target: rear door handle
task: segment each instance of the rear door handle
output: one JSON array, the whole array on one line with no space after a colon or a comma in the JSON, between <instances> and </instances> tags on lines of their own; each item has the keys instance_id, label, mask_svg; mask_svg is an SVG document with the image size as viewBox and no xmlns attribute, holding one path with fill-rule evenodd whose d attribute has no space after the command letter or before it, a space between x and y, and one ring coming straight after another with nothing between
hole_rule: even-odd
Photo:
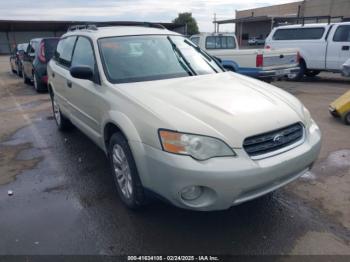
<instances>
[{"instance_id":1,"label":"rear door handle","mask_svg":"<svg viewBox=\"0 0 350 262\"><path fill-rule=\"evenodd\" d=\"M53 78L55 77L55 73L53 71L52 74L51 74Z\"/></svg>"},{"instance_id":2,"label":"rear door handle","mask_svg":"<svg viewBox=\"0 0 350 262\"><path fill-rule=\"evenodd\" d=\"M70 89L72 86L72 82L68 80L67 81L67 85Z\"/></svg>"},{"instance_id":3,"label":"rear door handle","mask_svg":"<svg viewBox=\"0 0 350 262\"><path fill-rule=\"evenodd\" d=\"M343 46L342 49L344 51L349 51L350 50L350 46Z\"/></svg>"}]
</instances>

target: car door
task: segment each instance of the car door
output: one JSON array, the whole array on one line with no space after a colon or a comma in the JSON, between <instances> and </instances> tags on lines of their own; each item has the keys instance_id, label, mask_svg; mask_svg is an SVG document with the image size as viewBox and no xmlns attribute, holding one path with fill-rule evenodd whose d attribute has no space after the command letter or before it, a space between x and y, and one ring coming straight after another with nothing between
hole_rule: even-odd
<instances>
[{"instance_id":1,"label":"car door","mask_svg":"<svg viewBox=\"0 0 350 262\"><path fill-rule=\"evenodd\" d=\"M329 43L327 57L327 69L332 70L341 70L342 66L350 57L350 24L346 25L340 25L334 26L333 30L333 37L329 39Z\"/></svg>"},{"instance_id":2,"label":"car door","mask_svg":"<svg viewBox=\"0 0 350 262\"><path fill-rule=\"evenodd\" d=\"M79 36L74 49L72 60L71 67L88 66L93 70L94 74L93 80L78 79L74 78L70 75L67 80L71 82L71 85L69 89L69 101L71 108L73 122L79 126L88 136L98 143L101 137L100 130L103 112L106 112L106 108L107 106L103 98L104 91L99 83L99 73L97 68L93 44L89 38L84 36Z\"/></svg>"},{"instance_id":3,"label":"car door","mask_svg":"<svg viewBox=\"0 0 350 262\"><path fill-rule=\"evenodd\" d=\"M69 89L67 80L70 76L69 70L71 63L72 55L74 47L77 37L75 36L70 36L60 39L58 44L51 64L52 68L52 71L50 71L50 78L53 78L55 96L59 104L61 110L64 115L70 117L71 113L71 109L69 103L68 104L69 98Z\"/></svg>"}]
</instances>

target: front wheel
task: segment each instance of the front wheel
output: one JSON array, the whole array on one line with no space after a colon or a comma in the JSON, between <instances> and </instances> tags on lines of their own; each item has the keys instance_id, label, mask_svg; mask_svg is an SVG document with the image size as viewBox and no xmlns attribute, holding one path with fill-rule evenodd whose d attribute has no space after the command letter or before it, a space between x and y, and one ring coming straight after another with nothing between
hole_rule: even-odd
<instances>
[{"instance_id":1,"label":"front wheel","mask_svg":"<svg viewBox=\"0 0 350 262\"><path fill-rule=\"evenodd\" d=\"M143 187L140 180L134 159L126 138L120 133L114 133L110 139L108 152L110 164L117 189L119 195L121 199L126 206L131 209L139 209L145 204L146 200L144 193Z\"/></svg>"}]
</instances>

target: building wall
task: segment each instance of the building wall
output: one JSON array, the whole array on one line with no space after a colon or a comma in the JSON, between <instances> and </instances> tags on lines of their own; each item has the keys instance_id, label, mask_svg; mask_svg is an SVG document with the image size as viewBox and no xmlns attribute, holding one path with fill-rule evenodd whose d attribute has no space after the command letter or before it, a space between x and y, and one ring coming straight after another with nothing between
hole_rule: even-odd
<instances>
[{"instance_id":1,"label":"building wall","mask_svg":"<svg viewBox=\"0 0 350 262\"><path fill-rule=\"evenodd\" d=\"M16 44L29 42L32 38L51 37L59 37L65 33L67 29L70 25L79 24L94 24L99 22L69 21L24 21L0 20L0 54L9 54L13 49ZM172 23L159 23L161 24L170 30L172 30L186 35L187 31L185 25L176 25ZM109 21L110 24L116 23L120 23L120 21Z\"/></svg>"},{"instance_id":2,"label":"building wall","mask_svg":"<svg viewBox=\"0 0 350 262\"><path fill-rule=\"evenodd\" d=\"M13 50L13 48L16 44L29 42L30 40L34 38L49 37L53 37L57 36L58 37L65 33L65 32L43 31L23 31L15 32L11 31L13 32L0 32L0 54L7 54L11 52L10 49Z\"/></svg>"},{"instance_id":3,"label":"building wall","mask_svg":"<svg viewBox=\"0 0 350 262\"><path fill-rule=\"evenodd\" d=\"M303 3L301 0L300 2L296 2L287 4L277 5L265 7L246 10L238 11L236 11L236 18L241 18L253 16L280 16L293 15L297 15L298 13L299 6Z\"/></svg>"},{"instance_id":4,"label":"building wall","mask_svg":"<svg viewBox=\"0 0 350 262\"><path fill-rule=\"evenodd\" d=\"M305 3L303 12L304 16L339 16L350 17L350 1L348 0L306 0Z\"/></svg>"}]
</instances>

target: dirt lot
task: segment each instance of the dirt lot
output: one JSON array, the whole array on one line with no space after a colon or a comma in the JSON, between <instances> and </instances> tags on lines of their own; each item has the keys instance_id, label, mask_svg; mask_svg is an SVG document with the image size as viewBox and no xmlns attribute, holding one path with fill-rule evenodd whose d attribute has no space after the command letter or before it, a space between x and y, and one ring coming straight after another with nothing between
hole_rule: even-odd
<instances>
[{"instance_id":1,"label":"dirt lot","mask_svg":"<svg viewBox=\"0 0 350 262\"><path fill-rule=\"evenodd\" d=\"M0 254L190 254L350 254L350 128L328 114L328 104L350 88L350 81L333 74L323 74L313 79L307 79L303 82L274 82L274 84L297 96L311 112L323 132L323 147L319 158L312 171L302 178L271 196L262 198L221 212L200 213L182 210L160 203L155 203L146 210L135 213L124 208L116 194L104 155L93 143L77 130L64 134L58 132L52 117L48 94L38 94L9 70L8 57L0 57L0 246ZM8 196L8 190L13 190L13 196Z\"/></svg>"}]
</instances>

